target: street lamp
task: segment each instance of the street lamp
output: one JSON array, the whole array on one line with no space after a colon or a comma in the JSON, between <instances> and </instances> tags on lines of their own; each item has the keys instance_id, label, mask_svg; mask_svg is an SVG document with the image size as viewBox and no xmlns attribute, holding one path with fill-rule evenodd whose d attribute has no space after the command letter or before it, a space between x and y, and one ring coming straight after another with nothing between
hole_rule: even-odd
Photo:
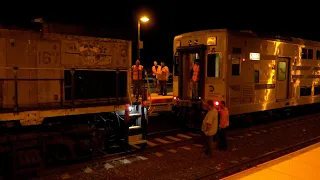
<instances>
[{"instance_id":1,"label":"street lamp","mask_svg":"<svg viewBox=\"0 0 320 180\"><path fill-rule=\"evenodd\" d=\"M137 53L138 59L140 59L140 30L141 22L145 23L149 21L149 18L145 16L141 17L138 21L138 38Z\"/></svg>"}]
</instances>

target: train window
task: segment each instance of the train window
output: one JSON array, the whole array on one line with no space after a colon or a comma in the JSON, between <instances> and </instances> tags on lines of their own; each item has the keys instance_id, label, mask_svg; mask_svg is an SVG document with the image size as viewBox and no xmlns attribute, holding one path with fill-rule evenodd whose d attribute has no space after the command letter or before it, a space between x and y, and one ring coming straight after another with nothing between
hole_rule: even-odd
<instances>
[{"instance_id":1,"label":"train window","mask_svg":"<svg viewBox=\"0 0 320 180\"><path fill-rule=\"evenodd\" d=\"M320 50L316 50L316 59L319 60L320 60Z\"/></svg>"},{"instance_id":2,"label":"train window","mask_svg":"<svg viewBox=\"0 0 320 180\"><path fill-rule=\"evenodd\" d=\"M313 49L308 49L308 59L313 59Z\"/></svg>"},{"instance_id":3,"label":"train window","mask_svg":"<svg viewBox=\"0 0 320 180\"><path fill-rule=\"evenodd\" d=\"M305 87L300 87L300 96L310 96L311 94L311 87L309 87L303 86Z\"/></svg>"},{"instance_id":4,"label":"train window","mask_svg":"<svg viewBox=\"0 0 320 180\"><path fill-rule=\"evenodd\" d=\"M301 58L303 59L307 59L307 49L306 48L302 48Z\"/></svg>"},{"instance_id":5,"label":"train window","mask_svg":"<svg viewBox=\"0 0 320 180\"><path fill-rule=\"evenodd\" d=\"M232 57L232 76L239 76L240 74L240 57Z\"/></svg>"},{"instance_id":6,"label":"train window","mask_svg":"<svg viewBox=\"0 0 320 180\"><path fill-rule=\"evenodd\" d=\"M286 62L278 62L277 71L277 79L278 81L282 81L286 79Z\"/></svg>"},{"instance_id":7,"label":"train window","mask_svg":"<svg viewBox=\"0 0 320 180\"><path fill-rule=\"evenodd\" d=\"M219 65L220 59L220 55L217 53L213 53L215 54L208 54L207 57L207 66L206 71L207 77L219 77L220 75L220 70L219 72L220 67Z\"/></svg>"},{"instance_id":8,"label":"train window","mask_svg":"<svg viewBox=\"0 0 320 180\"><path fill-rule=\"evenodd\" d=\"M119 81L118 79L119 85L119 90L120 91L116 92L116 88L109 88L111 83L115 87L117 83L116 72L114 71L96 71L84 70L75 71L74 77L75 79L75 99L78 100L92 99L109 98L116 98L117 94L121 97L126 97L127 93L127 72L120 72L119 75ZM71 85L72 87L72 77L70 71L65 70L64 74L65 82L65 100L71 100L72 96Z\"/></svg>"},{"instance_id":9,"label":"train window","mask_svg":"<svg viewBox=\"0 0 320 180\"><path fill-rule=\"evenodd\" d=\"M319 95L320 93L320 86L315 86L314 89L314 95Z\"/></svg>"},{"instance_id":10,"label":"train window","mask_svg":"<svg viewBox=\"0 0 320 180\"><path fill-rule=\"evenodd\" d=\"M233 47L232 50L232 54L241 54L241 48L237 48Z\"/></svg>"},{"instance_id":11,"label":"train window","mask_svg":"<svg viewBox=\"0 0 320 180\"><path fill-rule=\"evenodd\" d=\"M254 73L254 83L259 83L259 70L255 70Z\"/></svg>"},{"instance_id":12,"label":"train window","mask_svg":"<svg viewBox=\"0 0 320 180\"><path fill-rule=\"evenodd\" d=\"M313 49L310 49L302 48L301 58L304 59L313 59Z\"/></svg>"}]
</instances>

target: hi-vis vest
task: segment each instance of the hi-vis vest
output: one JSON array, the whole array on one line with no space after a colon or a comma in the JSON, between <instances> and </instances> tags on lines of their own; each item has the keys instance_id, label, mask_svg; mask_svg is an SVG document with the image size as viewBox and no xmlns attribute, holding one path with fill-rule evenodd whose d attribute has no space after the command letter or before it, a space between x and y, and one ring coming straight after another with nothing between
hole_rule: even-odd
<instances>
[{"instance_id":1,"label":"hi-vis vest","mask_svg":"<svg viewBox=\"0 0 320 180\"><path fill-rule=\"evenodd\" d=\"M167 66L161 67L160 65L158 76L157 78L160 80L168 80L169 74L169 70Z\"/></svg>"},{"instance_id":2,"label":"hi-vis vest","mask_svg":"<svg viewBox=\"0 0 320 180\"><path fill-rule=\"evenodd\" d=\"M199 65L195 65L197 64L193 65L193 73L192 80L195 82L199 81Z\"/></svg>"},{"instance_id":3,"label":"hi-vis vest","mask_svg":"<svg viewBox=\"0 0 320 180\"><path fill-rule=\"evenodd\" d=\"M225 109L220 109L220 123L219 127L221 128L225 128L229 126L229 112L227 108L223 108Z\"/></svg>"},{"instance_id":4,"label":"hi-vis vest","mask_svg":"<svg viewBox=\"0 0 320 180\"><path fill-rule=\"evenodd\" d=\"M153 76L155 76L156 77L158 72L159 66L157 65L158 66L153 66L152 68Z\"/></svg>"},{"instance_id":5,"label":"hi-vis vest","mask_svg":"<svg viewBox=\"0 0 320 180\"><path fill-rule=\"evenodd\" d=\"M135 64L133 67L132 65L133 73L133 80L142 80L142 74L143 66L141 65L140 64L138 68Z\"/></svg>"}]
</instances>

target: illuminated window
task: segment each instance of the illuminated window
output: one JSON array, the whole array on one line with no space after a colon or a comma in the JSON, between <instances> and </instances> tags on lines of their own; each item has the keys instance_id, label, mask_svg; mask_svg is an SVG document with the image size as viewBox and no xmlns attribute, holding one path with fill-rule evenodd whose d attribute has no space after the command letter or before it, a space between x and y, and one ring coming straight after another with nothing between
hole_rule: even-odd
<instances>
[{"instance_id":1,"label":"illuminated window","mask_svg":"<svg viewBox=\"0 0 320 180\"><path fill-rule=\"evenodd\" d=\"M302 48L301 57L303 59L313 59L313 49Z\"/></svg>"},{"instance_id":2,"label":"illuminated window","mask_svg":"<svg viewBox=\"0 0 320 180\"><path fill-rule=\"evenodd\" d=\"M260 53L250 53L249 56L250 60L260 60Z\"/></svg>"},{"instance_id":3,"label":"illuminated window","mask_svg":"<svg viewBox=\"0 0 320 180\"><path fill-rule=\"evenodd\" d=\"M207 57L207 66L206 71L207 77L219 77L220 75L220 70L219 72L220 67L219 65L220 59L220 55L217 53L213 54L208 54Z\"/></svg>"},{"instance_id":4,"label":"illuminated window","mask_svg":"<svg viewBox=\"0 0 320 180\"><path fill-rule=\"evenodd\" d=\"M286 62L278 62L277 71L277 79L278 81L282 81L286 79L286 74L287 70L286 72L287 67L286 66Z\"/></svg>"},{"instance_id":5,"label":"illuminated window","mask_svg":"<svg viewBox=\"0 0 320 180\"><path fill-rule=\"evenodd\" d=\"M254 83L259 83L259 70L255 70L254 73Z\"/></svg>"}]
</instances>

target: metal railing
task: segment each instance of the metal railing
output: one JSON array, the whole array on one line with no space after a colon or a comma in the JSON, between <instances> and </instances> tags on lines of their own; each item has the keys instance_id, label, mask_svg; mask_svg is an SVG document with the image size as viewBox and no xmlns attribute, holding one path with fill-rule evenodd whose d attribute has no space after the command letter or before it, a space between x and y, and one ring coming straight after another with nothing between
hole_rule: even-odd
<instances>
[{"instance_id":1,"label":"metal railing","mask_svg":"<svg viewBox=\"0 0 320 180\"><path fill-rule=\"evenodd\" d=\"M19 83L28 81L30 82L34 81L38 82L45 81L55 81L59 82L60 96L59 103L57 100L59 97L54 97L55 101L53 102L48 99L48 102L40 103L39 102L39 94L37 89L35 97L37 98L36 104L30 104L30 102L25 103L27 104L25 108L30 109L28 108L36 109L41 107L46 106L45 108L67 107L73 108L77 105L83 106L87 106L102 103L100 104L110 103L115 105L119 105L122 101L127 101L129 100L128 96L131 94L127 94L127 97L120 97L119 92L119 86L121 82L119 80L119 72L127 72L127 69L114 69L116 70L106 69L72 68L30 68L8 67L0 67L0 75L3 78L0 78L0 82L13 82L13 108L16 113L20 111L21 103L19 105L19 89L25 91L26 89L19 88ZM85 100L76 99L75 92L76 88L75 79L75 72L83 70L90 71L111 71L116 73L116 77L115 81L116 91L115 97L106 98L90 99L83 99ZM65 71L69 71L71 75L71 100L65 100L65 78L62 78ZM7 102L2 109L12 109L12 103ZM19 73L22 73L25 77L19 79ZM39 75L40 77L42 73L44 78L38 78ZM49 107L45 104L51 104L51 107ZM36 87L39 88L39 83L37 83ZM49 78L55 76L59 78ZM50 72L56 73L58 74L51 74ZM8 88L11 84L7 84ZM1 89L2 93L5 92ZM40 72L42 71L47 71L45 72ZM127 76L127 78L131 76ZM4 89L4 87L1 88ZM126 88L129 89L129 87Z\"/></svg>"}]
</instances>

